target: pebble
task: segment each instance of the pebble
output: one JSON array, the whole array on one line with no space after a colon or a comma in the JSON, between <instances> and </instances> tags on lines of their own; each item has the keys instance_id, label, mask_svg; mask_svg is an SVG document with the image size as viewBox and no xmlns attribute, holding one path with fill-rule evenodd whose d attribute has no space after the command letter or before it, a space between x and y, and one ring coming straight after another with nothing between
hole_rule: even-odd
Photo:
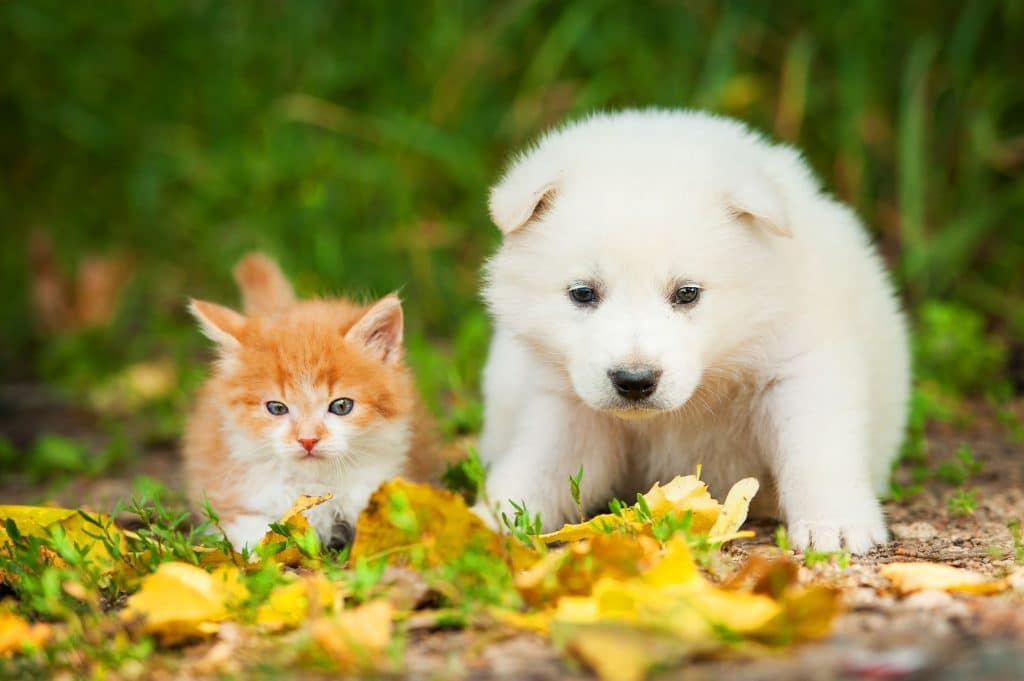
<instances>
[{"instance_id":1,"label":"pebble","mask_svg":"<svg viewBox=\"0 0 1024 681\"><path fill-rule=\"evenodd\" d=\"M901 539L924 540L932 539L938 536L939 532L935 526L927 522L921 521L907 523L893 524L890 528L895 537Z\"/></svg>"}]
</instances>

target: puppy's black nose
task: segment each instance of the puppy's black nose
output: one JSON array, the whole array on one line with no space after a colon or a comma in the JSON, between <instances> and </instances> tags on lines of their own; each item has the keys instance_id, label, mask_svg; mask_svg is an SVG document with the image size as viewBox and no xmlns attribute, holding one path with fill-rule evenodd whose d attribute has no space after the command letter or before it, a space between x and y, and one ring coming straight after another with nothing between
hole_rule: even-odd
<instances>
[{"instance_id":1,"label":"puppy's black nose","mask_svg":"<svg viewBox=\"0 0 1024 681\"><path fill-rule=\"evenodd\" d=\"M609 370L608 375L618 394L623 397L630 400L644 400L655 392L661 372L649 367L642 367L638 368Z\"/></svg>"}]
</instances>

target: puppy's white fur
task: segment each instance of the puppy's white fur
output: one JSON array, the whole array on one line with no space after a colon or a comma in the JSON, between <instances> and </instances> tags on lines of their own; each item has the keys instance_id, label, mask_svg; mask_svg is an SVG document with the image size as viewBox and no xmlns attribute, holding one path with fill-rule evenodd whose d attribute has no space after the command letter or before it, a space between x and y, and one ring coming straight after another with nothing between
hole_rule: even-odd
<instances>
[{"instance_id":1,"label":"puppy's white fur","mask_svg":"<svg viewBox=\"0 0 1024 681\"><path fill-rule=\"evenodd\" d=\"M863 552L888 538L879 501L904 430L909 373L905 322L881 262L855 215L823 193L797 151L770 143L738 122L693 111L635 111L595 116L550 133L514 161L491 193L490 214L506 238L486 268L485 296L496 328L484 379L485 425L479 449L488 469L489 499L525 501L550 530L576 515L567 479L582 464L584 502L594 510L614 496L630 499L656 481L687 473L701 462L712 493L721 496L740 477L757 476L763 483L754 510L784 518L794 547ZM655 393L639 404L622 399L609 378L610 369L646 366L662 372ZM582 283L598 290L598 304L583 307L570 300L567 290ZM703 289L696 305L673 305L671 294L685 284Z\"/></svg>"}]
</instances>

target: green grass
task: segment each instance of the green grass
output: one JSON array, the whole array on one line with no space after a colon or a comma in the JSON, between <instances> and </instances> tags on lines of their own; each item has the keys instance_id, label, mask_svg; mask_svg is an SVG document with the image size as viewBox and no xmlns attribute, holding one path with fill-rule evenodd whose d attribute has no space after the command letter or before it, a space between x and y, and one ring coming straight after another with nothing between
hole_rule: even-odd
<instances>
[{"instance_id":1,"label":"green grass","mask_svg":"<svg viewBox=\"0 0 1024 681\"><path fill-rule=\"evenodd\" d=\"M1021 143L1024 97L1017 73L1024 6L1014 0L921 4L866 2L842 6L798 1L778 7L745 2L625 5L609 0L580 2L326 3L156 2L130 5L14 0L0 4L0 37L10 57L0 75L0 200L6 242L0 252L1 374L12 380L45 380L78 403L130 363L165 357L179 374L175 392L109 421L145 422L151 439L174 438L201 372L206 346L182 307L188 295L236 302L229 269L242 253L261 248L278 257L303 293L342 292L364 297L398 289L406 302L410 356L426 397L450 436L479 429L478 377L489 332L478 298L479 266L498 240L485 210L487 190L508 155L554 123L597 109L637 106L698 106L738 117L800 147L830 189L859 212L879 242L912 309L931 299L944 302L916 313L934 345L948 332L1011 337L1024 333L1024 231L1015 228L1024 209ZM109 324L89 331L52 333L43 329L29 305L27 247L33 229L54 237L58 269L70 276L90 253L121 253L130 258L134 273ZM1005 343L961 361L943 377L956 392L984 390L1012 349ZM33 458L55 453L77 473L78 462L49 445L18 443ZM933 312L955 310L953 324Z\"/></svg>"}]
</instances>

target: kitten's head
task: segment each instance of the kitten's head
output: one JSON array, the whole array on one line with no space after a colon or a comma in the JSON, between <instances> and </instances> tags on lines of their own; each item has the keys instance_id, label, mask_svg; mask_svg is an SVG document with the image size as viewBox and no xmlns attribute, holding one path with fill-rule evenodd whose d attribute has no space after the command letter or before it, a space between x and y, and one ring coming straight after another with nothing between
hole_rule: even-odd
<instances>
[{"instance_id":1,"label":"kitten's head","mask_svg":"<svg viewBox=\"0 0 1024 681\"><path fill-rule=\"evenodd\" d=\"M343 468L349 464L397 459L405 454L408 444L408 417L413 407L411 379L402 360L403 315L400 300L392 294L365 308L342 300L307 300L247 316L218 304L193 300L189 308L205 334L217 344L220 356L208 389L221 412L223 434L233 456L254 461L272 459L304 466L326 465Z\"/></svg>"}]
</instances>

